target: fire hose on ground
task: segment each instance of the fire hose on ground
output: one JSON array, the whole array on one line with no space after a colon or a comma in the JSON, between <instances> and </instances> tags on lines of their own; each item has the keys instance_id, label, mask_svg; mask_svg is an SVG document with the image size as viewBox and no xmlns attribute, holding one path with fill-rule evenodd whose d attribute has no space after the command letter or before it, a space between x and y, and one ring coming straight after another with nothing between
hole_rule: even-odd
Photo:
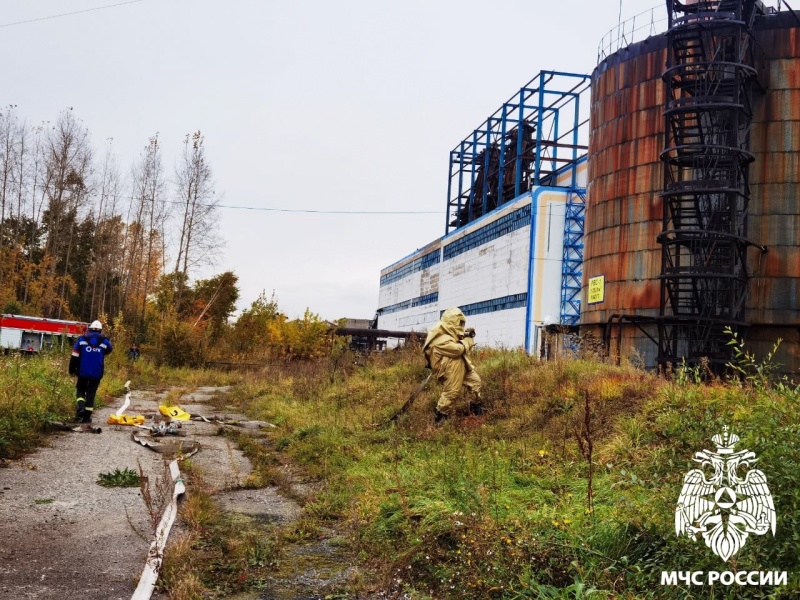
<instances>
[{"instance_id":1,"label":"fire hose on ground","mask_svg":"<svg viewBox=\"0 0 800 600\"><path fill-rule=\"evenodd\" d=\"M178 460L176 459L169 463L169 468L173 483L173 494L170 503L165 510L156 531L155 537L150 546L147 560L136 589L130 600L149 600L155 588L162 563L167 539L178 512L178 501L185 491L184 483L178 465Z\"/></svg>"}]
</instances>

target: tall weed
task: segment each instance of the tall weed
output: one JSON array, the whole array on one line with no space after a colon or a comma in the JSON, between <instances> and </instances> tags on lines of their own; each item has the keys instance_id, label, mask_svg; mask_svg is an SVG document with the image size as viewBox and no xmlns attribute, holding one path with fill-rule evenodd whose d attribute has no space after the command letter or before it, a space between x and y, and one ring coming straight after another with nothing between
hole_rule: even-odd
<instances>
[{"instance_id":1,"label":"tall weed","mask_svg":"<svg viewBox=\"0 0 800 600\"><path fill-rule=\"evenodd\" d=\"M0 458L15 458L35 447L47 429L48 421L70 419L74 413L74 388L66 374L65 357L54 354L43 354L30 357L12 356L0 356Z\"/></svg>"}]
</instances>

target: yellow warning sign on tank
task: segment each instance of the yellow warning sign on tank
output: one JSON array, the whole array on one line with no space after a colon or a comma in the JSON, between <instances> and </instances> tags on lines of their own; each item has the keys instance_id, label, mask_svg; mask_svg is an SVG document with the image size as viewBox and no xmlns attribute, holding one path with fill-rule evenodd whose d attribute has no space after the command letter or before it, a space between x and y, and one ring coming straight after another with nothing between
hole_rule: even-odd
<instances>
[{"instance_id":1,"label":"yellow warning sign on tank","mask_svg":"<svg viewBox=\"0 0 800 600\"><path fill-rule=\"evenodd\" d=\"M594 304L603 302L604 298L604 275L589 278L588 287L588 304Z\"/></svg>"}]
</instances>

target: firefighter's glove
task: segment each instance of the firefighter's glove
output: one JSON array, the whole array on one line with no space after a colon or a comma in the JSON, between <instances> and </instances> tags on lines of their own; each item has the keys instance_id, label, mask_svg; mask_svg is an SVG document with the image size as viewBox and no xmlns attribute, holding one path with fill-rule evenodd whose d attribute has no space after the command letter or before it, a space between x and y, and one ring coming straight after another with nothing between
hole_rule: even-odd
<instances>
[{"instance_id":1,"label":"firefighter's glove","mask_svg":"<svg viewBox=\"0 0 800 600\"><path fill-rule=\"evenodd\" d=\"M461 340L461 344L465 347L466 352L469 352L475 345L474 339L471 337L465 337Z\"/></svg>"}]
</instances>

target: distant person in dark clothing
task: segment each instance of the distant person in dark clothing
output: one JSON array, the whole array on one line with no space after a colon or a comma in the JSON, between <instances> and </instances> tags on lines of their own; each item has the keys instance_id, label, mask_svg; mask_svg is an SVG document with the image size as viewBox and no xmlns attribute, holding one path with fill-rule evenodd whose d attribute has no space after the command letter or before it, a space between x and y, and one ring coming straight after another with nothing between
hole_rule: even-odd
<instances>
[{"instance_id":1,"label":"distant person in dark clothing","mask_svg":"<svg viewBox=\"0 0 800 600\"><path fill-rule=\"evenodd\" d=\"M77 406L75 421L91 424L94 407L94 402L97 390L104 373L104 360L106 355L111 353L113 348L109 340L102 333L102 324L96 320L91 323L87 334L79 337L74 346L69 365L69 374L77 377L76 387L77 393Z\"/></svg>"},{"instance_id":2,"label":"distant person in dark clothing","mask_svg":"<svg viewBox=\"0 0 800 600\"><path fill-rule=\"evenodd\" d=\"M137 345L135 343L131 345L131 346L128 353L129 359L129 360L134 361L138 360L140 356L140 351Z\"/></svg>"}]
</instances>

